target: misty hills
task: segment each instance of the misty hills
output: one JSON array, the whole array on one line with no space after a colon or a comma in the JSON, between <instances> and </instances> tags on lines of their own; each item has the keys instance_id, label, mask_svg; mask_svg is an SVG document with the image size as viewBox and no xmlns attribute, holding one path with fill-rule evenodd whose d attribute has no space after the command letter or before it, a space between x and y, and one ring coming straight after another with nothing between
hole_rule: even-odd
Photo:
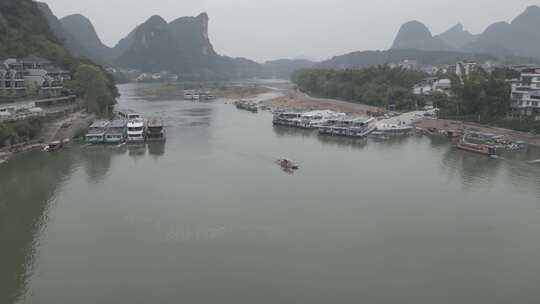
<instances>
[{"instance_id":1,"label":"misty hills","mask_svg":"<svg viewBox=\"0 0 540 304\"><path fill-rule=\"evenodd\" d=\"M396 64L405 60L416 59L419 64L428 65L440 65L454 63L458 61L473 59L479 62L484 62L497 59L496 56L487 54L479 54L451 51L429 50L405 49L391 49L383 51L368 51L354 52L347 54L334 57L318 64L318 67L323 68L338 69L363 68L375 65L383 65L392 63Z\"/></svg>"},{"instance_id":2,"label":"misty hills","mask_svg":"<svg viewBox=\"0 0 540 304\"><path fill-rule=\"evenodd\" d=\"M151 17L144 23L138 26L111 48L102 43L91 21L83 15L78 14L70 15L60 19L56 17L45 3L37 3L40 9L47 20L55 35L73 55L80 57L87 57L102 64L148 72L157 72L165 70L180 74L183 78L196 79L222 79L256 77L288 77L296 67L306 67L313 64L305 61L276 61L260 64L245 58L233 58L219 55L215 50L209 39L208 31L209 23L209 17L205 12L195 17L181 17L168 23L161 17L156 15Z\"/></svg>"},{"instance_id":3,"label":"misty hills","mask_svg":"<svg viewBox=\"0 0 540 304\"><path fill-rule=\"evenodd\" d=\"M83 47L87 55L91 57L93 60L104 63L112 61L117 56L114 48L110 48L102 43L93 25L89 19L82 15L78 14L75 14L64 17L59 20L63 29L65 34L75 38L79 44Z\"/></svg>"},{"instance_id":4,"label":"misty hills","mask_svg":"<svg viewBox=\"0 0 540 304\"><path fill-rule=\"evenodd\" d=\"M400 29L396 37L392 49L415 49L427 51L456 51L478 53L487 53L499 56L518 56L540 58L540 8L537 6L530 6L522 14L518 16L510 23L504 22L500 22L493 24L486 29L482 34L474 35L464 29L460 23L446 32L439 35L433 36L429 29L423 24L417 21L406 22Z\"/></svg>"},{"instance_id":5,"label":"misty hills","mask_svg":"<svg viewBox=\"0 0 540 304\"><path fill-rule=\"evenodd\" d=\"M448 50L451 48L439 37L433 37L429 29L423 23L416 21L412 21L404 24L400 29L392 47L394 49L415 49L429 51L439 51Z\"/></svg>"},{"instance_id":6,"label":"misty hills","mask_svg":"<svg viewBox=\"0 0 540 304\"><path fill-rule=\"evenodd\" d=\"M540 27L540 8L532 6L510 23L496 23L489 27L481 35L474 35L464 29L463 25L458 24L442 34L434 36L428 27L417 21L406 22L400 29L392 48L387 51L372 51L356 52L334 57L320 63L303 60L293 60L283 59L260 63L248 59L223 56L216 52L208 36L209 16L205 13L192 17L182 17L167 23L161 16L152 16L145 22L139 25L113 47L109 47L103 44L90 20L83 15L77 14L58 19L44 3L37 3L54 35L73 54L78 57L87 57L104 65L140 70L146 72L156 72L164 70L180 74L183 79L222 79L256 77L273 77L286 78L297 69L315 67L338 68L357 68L380 64L397 63L406 59L415 59L421 64L446 64L465 59L475 59L479 61L510 59L519 61L528 60L525 56L540 58L540 31L535 30Z\"/></svg>"}]
</instances>

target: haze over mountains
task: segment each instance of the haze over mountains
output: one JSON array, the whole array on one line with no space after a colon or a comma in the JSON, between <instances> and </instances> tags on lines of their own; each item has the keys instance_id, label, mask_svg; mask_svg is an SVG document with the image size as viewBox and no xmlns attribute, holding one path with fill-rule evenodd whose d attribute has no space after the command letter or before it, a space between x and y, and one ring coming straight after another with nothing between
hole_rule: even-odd
<instances>
[{"instance_id":1,"label":"haze over mountains","mask_svg":"<svg viewBox=\"0 0 540 304\"><path fill-rule=\"evenodd\" d=\"M405 59L414 59L423 64L443 64L468 58L483 60L494 60L509 56L516 56L540 58L540 7L532 6L510 23L499 22L492 25L482 34L474 35L464 29L464 25L458 24L442 34L434 36L428 27L418 21L407 22L400 29L391 50L385 51L363 51L337 56L320 63L316 63L306 60L279 59L261 64L248 59L223 56L216 52L208 36L209 22L208 14L202 13L195 17L181 17L168 23L158 15L151 16L147 21L139 25L113 47L106 46L100 39L91 21L83 15L76 14L57 19L45 3L39 3L39 7L45 16L53 32L74 55L88 58L105 65L151 72L156 72L166 70L193 78L288 77L293 70L316 66L330 68L357 68L376 64L397 63Z\"/></svg>"},{"instance_id":2,"label":"haze over mountains","mask_svg":"<svg viewBox=\"0 0 540 304\"><path fill-rule=\"evenodd\" d=\"M537 6L530 6L524 12L509 23L505 22L497 22L488 27L482 34L474 35L465 30L461 24L455 26L446 32L439 35L433 36L431 32L425 25L418 21L412 21L404 24L401 28L395 40L392 48L397 49L415 49L429 51L458 51L480 53L487 53L499 56L520 56L536 58L540 58L540 8Z\"/></svg>"}]
</instances>

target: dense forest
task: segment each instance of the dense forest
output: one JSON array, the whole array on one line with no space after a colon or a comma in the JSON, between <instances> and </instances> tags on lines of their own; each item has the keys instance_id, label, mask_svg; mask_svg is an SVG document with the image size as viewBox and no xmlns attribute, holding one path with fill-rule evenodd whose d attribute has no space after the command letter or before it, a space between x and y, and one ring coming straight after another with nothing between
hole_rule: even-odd
<instances>
[{"instance_id":1,"label":"dense forest","mask_svg":"<svg viewBox=\"0 0 540 304\"><path fill-rule=\"evenodd\" d=\"M418 82L428 76L422 72L412 71L401 68L392 68L386 65L381 65L362 69L348 69L344 70L322 69L306 69L295 72L292 76L293 81L301 91L321 97L336 98L366 104L387 108L390 107L400 110L404 110L413 109L419 106L423 106L425 101L424 99L413 94L411 88Z\"/></svg>"}]
</instances>

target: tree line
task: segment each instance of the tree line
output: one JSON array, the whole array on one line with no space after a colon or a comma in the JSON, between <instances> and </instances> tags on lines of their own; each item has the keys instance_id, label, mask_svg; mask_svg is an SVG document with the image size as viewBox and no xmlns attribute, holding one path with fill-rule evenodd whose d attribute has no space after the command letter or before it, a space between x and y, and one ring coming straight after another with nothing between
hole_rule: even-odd
<instances>
[{"instance_id":1,"label":"tree line","mask_svg":"<svg viewBox=\"0 0 540 304\"><path fill-rule=\"evenodd\" d=\"M304 69L294 72L291 79L301 91L320 97L334 98L381 107L388 108L392 107L398 110L408 110L424 105L425 100L422 98L413 94L412 87L427 76L424 72L413 71L397 67L393 68L386 65L380 65L361 69L347 69L343 70L327 69Z\"/></svg>"},{"instance_id":2,"label":"tree line","mask_svg":"<svg viewBox=\"0 0 540 304\"><path fill-rule=\"evenodd\" d=\"M472 121L504 127L522 131L532 131L540 133L540 122L528 117L511 117L511 84L509 80L519 78L519 72L506 68L498 68L489 73L480 68L467 76L459 76L451 74L438 74L438 78L447 78L451 80L451 94L437 93L430 96L420 96L413 94L413 86L429 76L423 72L407 70L399 67L392 68L386 65L380 65L367 68L338 70L332 69L305 69L297 71L292 75L292 80L299 90L319 97L334 98L397 110L411 110L420 108L427 104L432 104L440 110L439 114L441 118Z\"/></svg>"}]
</instances>

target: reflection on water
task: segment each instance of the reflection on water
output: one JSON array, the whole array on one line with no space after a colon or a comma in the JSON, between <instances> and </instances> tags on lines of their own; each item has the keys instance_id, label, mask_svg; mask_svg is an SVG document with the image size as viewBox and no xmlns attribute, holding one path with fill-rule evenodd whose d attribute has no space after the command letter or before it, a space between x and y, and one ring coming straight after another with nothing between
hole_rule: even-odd
<instances>
[{"instance_id":1,"label":"reflection on water","mask_svg":"<svg viewBox=\"0 0 540 304\"><path fill-rule=\"evenodd\" d=\"M319 303L338 302L346 295L352 304L365 297L369 303L399 303L404 297L423 304L446 295L448 291L481 290L483 294L457 303L510 303L509 299L523 299L532 304L540 295L537 288L540 218L540 164L527 163L540 157L538 150L506 154L498 160L454 149L446 137L397 137L382 141L322 136L313 131L272 126L269 114L248 115L218 101L208 105L179 101L148 101L130 98L121 100L121 106L164 118L169 141L137 145L76 147L57 153L30 153L0 166L0 303L55 303L59 296L71 303L111 303L120 298L129 303L172 303L180 293L191 303L243 302L247 298L256 303ZM290 154L302 167L293 175L283 174L274 161L282 154ZM306 292L298 293L299 283Z\"/></svg>"},{"instance_id":2,"label":"reflection on water","mask_svg":"<svg viewBox=\"0 0 540 304\"><path fill-rule=\"evenodd\" d=\"M312 136L315 134L317 134L317 130L306 129L287 127L288 126L273 125L273 130L275 134L282 137L286 136L293 137L305 137Z\"/></svg>"},{"instance_id":3,"label":"reflection on water","mask_svg":"<svg viewBox=\"0 0 540 304\"><path fill-rule=\"evenodd\" d=\"M79 154L82 159L83 166L86 173L88 177L93 183L97 183L105 179L109 170L111 166L111 161L113 157L114 153L110 147L106 146L97 145L95 146L89 146L80 150Z\"/></svg>"},{"instance_id":4,"label":"reflection on water","mask_svg":"<svg viewBox=\"0 0 540 304\"><path fill-rule=\"evenodd\" d=\"M318 140L325 145L332 145L344 147L348 147L360 149L364 148L368 145L368 141L370 141L366 138L355 138L345 137L326 135L322 135L318 134Z\"/></svg>"},{"instance_id":5,"label":"reflection on water","mask_svg":"<svg viewBox=\"0 0 540 304\"><path fill-rule=\"evenodd\" d=\"M153 143L148 143L148 149L149 155L156 156L156 157L163 156L165 153L165 143L161 142L157 142Z\"/></svg>"},{"instance_id":6,"label":"reflection on water","mask_svg":"<svg viewBox=\"0 0 540 304\"><path fill-rule=\"evenodd\" d=\"M450 147L444 155L442 162L443 171L452 176L458 175L464 187L469 188L477 186L492 184L497 177L502 164L500 160L490 158L483 155L462 151L452 147Z\"/></svg>"},{"instance_id":7,"label":"reflection on water","mask_svg":"<svg viewBox=\"0 0 540 304\"><path fill-rule=\"evenodd\" d=\"M33 275L34 255L39 242L38 236L47 226L47 212L57 190L70 175L72 171L74 159L72 154L68 152L52 153L48 154L37 152L20 156L5 164L0 170L0 303L13 303L25 293L27 280Z\"/></svg>"},{"instance_id":8,"label":"reflection on water","mask_svg":"<svg viewBox=\"0 0 540 304\"><path fill-rule=\"evenodd\" d=\"M128 155L131 157L135 159L139 159L143 158L146 154L147 150L147 145L144 143L140 143L138 144L129 144L127 145L128 149Z\"/></svg>"}]
</instances>

